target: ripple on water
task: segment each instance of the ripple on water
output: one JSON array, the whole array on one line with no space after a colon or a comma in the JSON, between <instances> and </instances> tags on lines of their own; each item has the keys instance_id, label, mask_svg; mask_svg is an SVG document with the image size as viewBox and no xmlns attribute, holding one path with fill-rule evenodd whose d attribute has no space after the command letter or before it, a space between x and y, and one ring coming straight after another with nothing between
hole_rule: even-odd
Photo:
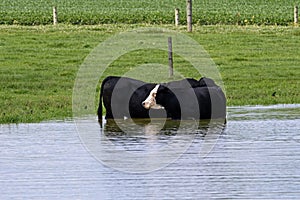
<instances>
[{"instance_id":1,"label":"ripple on water","mask_svg":"<svg viewBox=\"0 0 300 200\"><path fill-rule=\"evenodd\" d=\"M106 122L102 130L98 124L96 117L91 118L87 127L93 126L98 135L94 139L95 144L102 143L97 139L107 139L102 141L103 147L106 153L112 150L112 145L116 148L139 158L147 157L142 163L137 160L121 160L124 167L132 171L116 170L108 164L96 159L81 139L75 121L57 122L47 122L35 124L0 125L0 199L96 199L199 199L218 198L231 199L235 198L258 199L299 199L300 195L300 136L300 122L299 115L300 105L277 105L273 106L260 106L228 107L228 124L222 130L221 134L212 134L221 127L215 129L211 126L203 124L197 128L192 124L187 123L181 127L182 131L178 131L178 124L171 122L163 125L159 122L145 123L139 122L137 131L131 124L124 121L120 128ZM145 167L152 166L161 166L149 172L142 172L134 173L134 167ZM182 152L174 156L168 152L183 144L187 144ZM123 157L112 154L105 159L111 159L116 162ZM201 154L205 145L210 145L205 155Z\"/></svg>"}]
</instances>

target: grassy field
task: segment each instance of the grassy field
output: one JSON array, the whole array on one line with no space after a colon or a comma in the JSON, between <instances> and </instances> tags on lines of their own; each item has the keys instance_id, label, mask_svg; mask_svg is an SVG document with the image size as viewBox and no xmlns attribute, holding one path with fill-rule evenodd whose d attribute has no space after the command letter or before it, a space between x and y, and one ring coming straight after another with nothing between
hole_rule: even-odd
<instances>
[{"instance_id":1,"label":"grassy field","mask_svg":"<svg viewBox=\"0 0 300 200\"><path fill-rule=\"evenodd\" d=\"M181 23L185 24L185 18L186 0L139 0L103 0L99 1L91 0L38 0L34 1L28 0L1 0L0 5L0 24L38 25L43 24L52 24L52 8L54 5L58 8L59 18L59 22L66 24L87 25L93 25L106 23L139 23L162 24L169 24L173 23L174 17L174 9L179 8L182 14ZM293 6L300 2L296 0L271 0L267 1L257 0L246 1L240 0L203 0L199 1L193 1L193 19L194 23L203 25L224 24L231 24L248 25L252 24L261 25L290 25L293 21Z\"/></svg>"},{"instance_id":2,"label":"grassy field","mask_svg":"<svg viewBox=\"0 0 300 200\"><path fill-rule=\"evenodd\" d=\"M5 26L1 25L0 33L0 123L34 122L52 119L63 119L72 116L72 92L77 71L87 55L100 43L116 33L136 27L141 25L109 25L87 26L69 26L65 25L53 26ZM219 25L217 26L194 26L194 32L188 34L206 49L217 65L223 79L228 100L228 105L245 105L291 103L300 103L300 91L299 87L300 79L300 31L299 27L265 26L231 26ZM126 54L113 63L104 75L122 75L128 70L137 64L152 62L167 64L167 52L154 52L140 51ZM174 60L176 69L189 78L193 72L188 67L181 68L186 64L175 56ZM177 31L185 32L185 27L178 27ZM160 27L175 29L172 25L166 25ZM275 91L276 95L272 96Z\"/></svg>"}]
</instances>

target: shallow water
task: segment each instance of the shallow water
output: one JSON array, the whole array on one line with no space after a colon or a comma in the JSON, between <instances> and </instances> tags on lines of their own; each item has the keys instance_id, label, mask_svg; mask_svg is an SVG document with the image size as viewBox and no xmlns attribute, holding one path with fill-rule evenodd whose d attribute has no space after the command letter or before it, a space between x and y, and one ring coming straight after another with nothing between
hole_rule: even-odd
<instances>
[{"instance_id":1,"label":"shallow water","mask_svg":"<svg viewBox=\"0 0 300 200\"><path fill-rule=\"evenodd\" d=\"M228 108L228 122L225 128L218 123L210 124L196 124L192 122L179 123L159 121L139 122L135 125L122 121L116 126L107 121L102 130L95 120L48 122L36 124L0 125L0 199L141 199L205 199L209 198L286 199L300 199L300 193L300 105L278 105L273 106L232 107Z\"/></svg>"}]
</instances>

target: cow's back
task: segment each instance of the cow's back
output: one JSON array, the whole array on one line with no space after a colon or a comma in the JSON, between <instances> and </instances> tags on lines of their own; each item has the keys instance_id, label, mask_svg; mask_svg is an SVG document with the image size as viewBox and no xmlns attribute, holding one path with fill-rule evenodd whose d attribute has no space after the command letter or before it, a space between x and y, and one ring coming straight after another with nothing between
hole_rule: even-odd
<instances>
[{"instance_id":1,"label":"cow's back","mask_svg":"<svg viewBox=\"0 0 300 200\"><path fill-rule=\"evenodd\" d=\"M102 109L101 96L103 99L103 104L106 110L106 119L108 119L130 117L131 110L128 109L132 108L129 104L130 104L130 100L135 90L142 86L146 84L145 82L131 78L114 76L109 76L104 79L102 83L101 90L99 105L98 112L98 118L99 118L101 107ZM134 109L131 113L135 113ZM135 98L133 101L137 101ZM101 114L102 116L102 111Z\"/></svg>"},{"instance_id":2,"label":"cow's back","mask_svg":"<svg viewBox=\"0 0 300 200\"><path fill-rule=\"evenodd\" d=\"M194 88L194 91L198 99L200 112L200 118L203 119L211 119L226 118L226 99L224 94L220 87L216 86L217 87L202 87Z\"/></svg>"}]
</instances>

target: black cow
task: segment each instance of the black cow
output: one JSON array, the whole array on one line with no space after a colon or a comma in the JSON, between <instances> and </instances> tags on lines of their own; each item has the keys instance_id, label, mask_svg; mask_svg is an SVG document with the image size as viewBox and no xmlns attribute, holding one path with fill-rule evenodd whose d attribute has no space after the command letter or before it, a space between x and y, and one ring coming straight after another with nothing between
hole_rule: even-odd
<instances>
[{"instance_id":1,"label":"black cow","mask_svg":"<svg viewBox=\"0 0 300 200\"><path fill-rule=\"evenodd\" d=\"M114 119L127 117L136 118L150 118L149 111L152 111L151 117L167 117L173 119L187 119L194 118L199 119L222 118L226 118L226 99L221 89L210 79L202 78L198 81L194 79L185 79L178 81L174 81L160 84L157 91L152 91L158 85L153 83L148 83L130 78L122 77L109 76L102 82L100 94L100 98L98 110L98 119L102 121L102 98L104 106L106 109L106 119ZM145 105L145 100L149 98L149 94L153 94L152 103L147 109ZM154 107L159 104L165 110L158 110L148 109Z\"/></svg>"},{"instance_id":2,"label":"black cow","mask_svg":"<svg viewBox=\"0 0 300 200\"><path fill-rule=\"evenodd\" d=\"M106 114L105 119L111 119L118 118L123 119L124 117L139 118L149 118L149 109L145 109L141 103L146 99L150 92L157 84L151 83L146 83L142 81L124 77L110 76L104 79L101 86L99 106L98 107L98 119L102 121L102 99L105 109L106 107ZM201 82L191 78L175 81L161 84L166 87L171 88L182 88L199 87ZM153 112L151 116L155 116L159 117L163 115L161 111L158 110Z\"/></svg>"},{"instance_id":3,"label":"black cow","mask_svg":"<svg viewBox=\"0 0 300 200\"><path fill-rule=\"evenodd\" d=\"M146 91L149 86L149 90L155 86L150 85L146 85L145 82L125 77L121 77L109 76L103 80L101 87L99 104L98 111L98 119L102 119L102 100L103 98L103 103L106 110L106 119L120 118L129 117L128 103L131 96L137 88L144 87ZM133 113L137 115L132 117L147 117L147 110L140 109L143 106L139 106ZM137 107L138 104L133 98L133 102ZM138 112L138 110L142 110L142 113Z\"/></svg>"},{"instance_id":4,"label":"black cow","mask_svg":"<svg viewBox=\"0 0 300 200\"><path fill-rule=\"evenodd\" d=\"M143 102L144 107L149 109L157 104L161 105L166 110L167 116L173 119L226 119L226 99L224 94L220 87L216 85L212 79L206 78L201 78L198 83L198 87L184 88L169 88L164 85L160 85L155 94L155 96L149 97ZM150 99L151 102L146 102ZM155 98L155 100L151 99Z\"/></svg>"}]
</instances>

